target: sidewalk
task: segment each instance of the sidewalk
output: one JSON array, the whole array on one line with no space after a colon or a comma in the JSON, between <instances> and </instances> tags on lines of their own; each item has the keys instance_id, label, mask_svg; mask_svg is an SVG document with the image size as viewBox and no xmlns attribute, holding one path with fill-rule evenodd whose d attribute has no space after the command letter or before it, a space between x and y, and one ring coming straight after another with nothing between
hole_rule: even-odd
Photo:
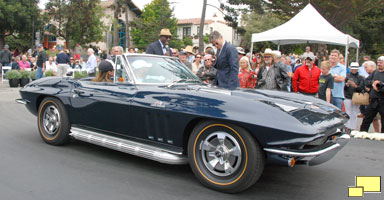
<instances>
[{"instance_id":1,"label":"sidewalk","mask_svg":"<svg viewBox=\"0 0 384 200\"><path fill-rule=\"evenodd\" d=\"M15 102L15 99L20 98L19 89L20 91L21 87L14 88L10 88L9 85L8 81L3 81L5 82L0 83L0 103L4 103Z\"/></svg>"}]
</instances>

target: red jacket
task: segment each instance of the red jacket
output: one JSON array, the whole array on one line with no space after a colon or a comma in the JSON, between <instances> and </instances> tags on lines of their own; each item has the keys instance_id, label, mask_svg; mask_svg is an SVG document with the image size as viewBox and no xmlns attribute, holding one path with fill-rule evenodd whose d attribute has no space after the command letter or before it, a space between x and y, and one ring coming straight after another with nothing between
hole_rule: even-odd
<instances>
[{"instance_id":1,"label":"red jacket","mask_svg":"<svg viewBox=\"0 0 384 200\"><path fill-rule=\"evenodd\" d=\"M308 93L317 93L319 88L319 78L321 74L321 71L315 64L310 71L307 65L303 65L297 69L296 70L293 77L292 84L294 92L298 92L297 84L298 86L299 84L299 92Z\"/></svg>"},{"instance_id":2,"label":"red jacket","mask_svg":"<svg viewBox=\"0 0 384 200\"><path fill-rule=\"evenodd\" d=\"M257 80L256 75L254 72L246 70L243 70L241 69L238 75L239 80L241 89L242 88L255 88L256 80ZM254 74L254 78L253 76Z\"/></svg>"}]
</instances>

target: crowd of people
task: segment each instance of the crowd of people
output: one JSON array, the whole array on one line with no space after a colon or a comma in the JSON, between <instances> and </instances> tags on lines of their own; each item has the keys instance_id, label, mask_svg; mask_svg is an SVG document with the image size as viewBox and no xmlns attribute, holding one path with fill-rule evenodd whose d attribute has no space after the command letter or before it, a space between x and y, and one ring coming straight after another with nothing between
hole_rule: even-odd
<instances>
[{"instance_id":1,"label":"crowd of people","mask_svg":"<svg viewBox=\"0 0 384 200\"><path fill-rule=\"evenodd\" d=\"M97 68L101 60L107 59L106 51L103 51L99 48L91 47L87 49L87 56L82 57L83 48L78 44L72 49L66 49L61 45L54 46L51 50L50 56L47 53L42 44L39 44L35 50L29 49L28 51L24 52L17 50L10 51L9 46L5 45L3 50L0 51L0 62L1 66L10 66L12 70L23 70L36 71L36 79L42 78L47 71L52 71L54 76L61 77L72 75L74 70L87 72L89 76L94 76Z\"/></svg>"},{"instance_id":2,"label":"crowd of people","mask_svg":"<svg viewBox=\"0 0 384 200\"><path fill-rule=\"evenodd\" d=\"M181 51L170 48L168 44L172 36L168 29L163 29L159 35L159 40L148 46L146 53L179 57L182 62L205 83L211 84L230 89L240 88L276 90L299 93L319 98L333 104L340 109L344 109L350 118L346 125L348 133L357 129L357 118L362 116L363 120L360 131L368 131L371 122L376 132L380 132L378 121L384 113L384 56L378 57L376 70L376 62L370 60L369 56L364 56L364 62L361 66L356 62L352 62L346 67L344 57L337 49L332 50L327 58L316 58L309 45L302 55L289 54L285 55L278 51L268 48L261 52L253 54L247 53L240 47L236 48L224 40L219 32L215 31L210 35L210 42L217 49L215 53L212 48L207 48L203 54L194 53L190 45ZM369 105L357 105L353 103L353 93L370 93Z\"/></svg>"},{"instance_id":3,"label":"crowd of people","mask_svg":"<svg viewBox=\"0 0 384 200\"><path fill-rule=\"evenodd\" d=\"M169 45L172 35L168 29L162 29L159 35L159 40L152 43L148 46L145 53L177 57L186 66L205 83L229 89L241 88L275 90L299 93L319 98L333 104L337 107L346 111L350 118L346 125L348 132L357 129L357 118L362 116L363 120L360 130L367 132L372 122L376 133L379 128L378 119L383 125L384 103L384 56L378 57L377 64L368 56L364 56L364 62L361 66L355 61L346 66L344 60L344 56L336 49L331 51L328 58L316 58L309 45L301 56L290 53L286 55L278 51L267 48L263 52L255 53L246 53L243 48L234 46L224 40L221 34L215 30L210 36L210 43L216 48L207 47L203 53L196 53L191 45L182 49L170 48ZM23 70L27 68L37 69L36 79L41 78L45 70L53 70L56 76L62 77L66 76L68 69L75 69L86 70L89 76L95 76L97 67L99 72L94 81L109 81L113 73L113 66L111 61L118 55L123 54L123 48L119 46L113 47L108 56L104 50L87 49L88 58L86 62L80 55L82 50L81 46L77 44L72 54L58 45L56 56L47 58L42 45L38 45L38 51L11 56L7 44L0 54L0 61L3 66L11 65L13 69ZM370 93L369 105L357 105L353 103L354 93ZM136 53L135 49L131 46L128 53ZM383 127L380 132L384 131Z\"/></svg>"}]
</instances>

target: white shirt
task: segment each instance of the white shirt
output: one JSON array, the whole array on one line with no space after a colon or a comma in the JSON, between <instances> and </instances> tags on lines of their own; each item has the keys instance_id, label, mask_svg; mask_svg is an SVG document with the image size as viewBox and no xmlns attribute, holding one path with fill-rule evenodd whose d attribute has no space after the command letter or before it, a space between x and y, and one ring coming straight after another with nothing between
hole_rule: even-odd
<instances>
[{"instance_id":1,"label":"white shirt","mask_svg":"<svg viewBox=\"0 0 384 200\"><path fill-rule=\"evenodd\" d=\"M162 42L159 40L159 42L160 42L163 53L164 56L166 52L166 49Z\"/></svg>"},{"instance_id":2,"label":"white shirt","mask_svg":"<svg viewBox=\"0 0 384 200\"><path fill-rule=\"evenodd\" d=\"M96 58L94 54L91 54L88 59L87 63L86 64L86 69L88 73L95 73L96 71L97 63Z\"/></svg>"},{"instance_id":3,"label":"white shirt","mask_svg":"<svg viewBox=\"0 0 384 200\"><path fill-rule=\"evenodd\" d=\"M57 67L55 62L52 62L52 64L49 63L49 61L46 61L46 66L45 70L51 70L57 72Z\"/></svg>"}]
</instances>

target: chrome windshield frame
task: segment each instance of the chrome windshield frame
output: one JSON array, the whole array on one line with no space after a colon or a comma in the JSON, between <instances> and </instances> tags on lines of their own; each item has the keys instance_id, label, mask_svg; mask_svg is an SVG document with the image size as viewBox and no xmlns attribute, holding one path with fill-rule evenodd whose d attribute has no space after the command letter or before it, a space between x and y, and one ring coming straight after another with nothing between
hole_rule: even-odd
<instances>
[{"instance_id":1,"label":"chrome windshield frame","mask_svg":"<svg viewBox=\"0 0 384 200\"><path fill-rule=\"evenodd\" d=\"M181 63L179 64L182 64L180 60L178 58L174 57L165 56L149 54L126 53L122 55L126 59L125 62L127 69L132 77L134 79L132 79L135 85L147 85L166 86L172 83L138 83L136 76L128 59L130 57L148 57L159 58L163 58L172 59L177 61ZM188 67L185 66L185 68L189 70ZM184 83L176 83L179 84L186 84ZM193 74L192 71L191 73ZM196 79L199 80L201 79Z\"/></svg>"}]
</instances>

